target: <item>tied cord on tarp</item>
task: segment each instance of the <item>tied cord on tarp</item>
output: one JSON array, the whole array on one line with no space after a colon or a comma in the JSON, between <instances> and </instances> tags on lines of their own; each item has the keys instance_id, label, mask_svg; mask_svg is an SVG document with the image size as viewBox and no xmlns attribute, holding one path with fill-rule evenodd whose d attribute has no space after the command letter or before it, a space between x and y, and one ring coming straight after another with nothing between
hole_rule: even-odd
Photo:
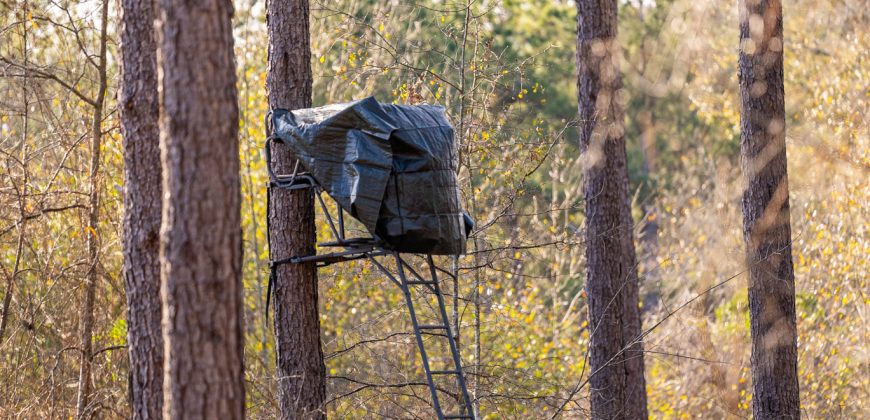
<instances>
[{"instance_id":1,"label":"tied cord on tarp","mask_svg":"<svg viewBox=\"0 0 870 420\"><path fill-rule=\"evenodd\" d=\"M265 307L265 317L268 322L269 316L269 310L274 284L277 280L277 268L281 265L287 264L293 261L293 257L284 258L276 260L274 259L272 243L271 214L272 210L271 205L273 188L286 188L292 185L298 172L299 164L299 160L295 160L293 173L284 181L279 181L279 177L274 174L271 165L271 143L274 139L271 126L271 118L272 112L270 111L266 117L265 124L267 136L265 147L265 155L267 171L269 176L266 191L266 222L267 244L269 256L269 275L267 283L267 289Z\"/></svg>"},{"instance_id":2,"label":"tied cord on tarp","mask_svg":"<svg viewBox=\"0 0 870 420\"><path fill-rule=\"evenodd\" d=\"M267 186L266 196L267 198L267 213L266 217L267 233L267 246L269 250L269 275L267 283L267 289L265 307L265 316L267 322L269 318L269 306L272 294L272 289L277 276L277 266L275 261L273 260L271 238L271 197L273 184L271 180L270 180Z\"/></svg>"},{"instance_id":3,"label":"tied cord on tarp","mask_svg":"<svg viewBox=\"0 0 870 420\"><path fill-rule=\"evenodd\" d=\"M275 174L271 167L271 143L274 139L271 128L271 110L266 117L266 124L267 136L265 148L265 154L267 170L269 177L266 190L266 216L267 246L269 250L269 275L267 283L267 289L265 307L265 315L267 322L269 318L269 310L272 294L272 290L277 279L277 271L278 267L285 264L294 263L296 257L294 256L277 259L274 258L272 243L271 215L272 211L271 205L273 188L284 188L288 189L295 184L296 177L299 173L299 161L295 160L293 172L288 176L280 176ZM318 185L309 183L302 189L316 189Z\"/></svg>"},{"instance_id":4,"label":"tied cord on tarp","mask_svg":"<svg viewBox=\"0 0 870 420\"><path fill-rule=\"evenodd\" d=\"M267 283L267 289L265 307L265 317L268 322L269 316L269 307L272 294L272 289L277 276L277 266L273 254L273 249L271 241L271 236L272 232L271 225L271 199L272 189L275 185L274 179L274 175L271 168L271 161L270 144L273 139L272 136L270 123L271 111L266 116L265 126L267 131L267 136L265 148L266 161L266 165L269 177L266 190L266 218L267 244L269 256L269 275Z\"/></svg>"}]
</instances>

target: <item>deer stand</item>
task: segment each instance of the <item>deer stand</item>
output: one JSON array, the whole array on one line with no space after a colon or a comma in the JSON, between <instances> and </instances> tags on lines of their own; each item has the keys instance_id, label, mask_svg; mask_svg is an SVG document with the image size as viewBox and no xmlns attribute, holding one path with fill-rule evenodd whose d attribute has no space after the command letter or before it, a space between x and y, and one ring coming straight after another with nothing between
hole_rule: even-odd
<instances>
[{"instance_id":1,"label":"deer stand","mask_svg":"<svg viewBox=\"0 0 870 420\"><path fill-rule=\"evenodd\" d=\"M471 401L468 392L455 337L456 332L451 330L443 296L437 275L439 271L453 277L450 273L436 266L431 253L421 256L426 270L422 273L416 270L406 257L414 254L404 254L384 248L383 243L374 238L350 238L346 237L344 211L339 205L334 218L322 196L323 190L316 180L307 173L298 173L299 167L298 161L292 175L275 175L269 167L270 181L266 199L271 200L272 188L291 190L304 189L313 190L334 238L330 241L318 243L317 248L333 251L311 255L291 256L271 260L270 265L271 272L267 293L267 309L276 267L280 265L313 262L319 267L324 267L332 264L361 259L368 260L402 291L408 309L434 409L438 419L475 419ZM432 315L428 317L418 313L414 297L415 293L426 297L426 305ZM427 352L427 344L431 348L436 340L441 340L440 350L444 350L443 340L447 341L447 355L436 358L434 352ZM443 379L452 377L457 391L453 392L446 389ZM455 406L456 412L444 413L446 407ZM267 162L270 162L269 142L266 143ZM450 400L441 399L446 394Z\"/></svg>"}]
</instances>

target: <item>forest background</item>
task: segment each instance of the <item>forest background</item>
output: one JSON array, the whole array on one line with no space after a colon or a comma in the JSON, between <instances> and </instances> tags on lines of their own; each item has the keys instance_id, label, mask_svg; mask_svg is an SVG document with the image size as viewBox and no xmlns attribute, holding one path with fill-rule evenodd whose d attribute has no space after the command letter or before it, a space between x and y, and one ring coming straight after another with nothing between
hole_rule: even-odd
<instances>
[{"instance_id":1,"label":"forest background","mask_svg":"<svg viewBox=\"0 0 870 420\"><path fill-rule=\"evenodd\" d=\"M457 128L464 204L477 222L471 253L457 261L460 275L455 311L460 323L460 345L471 388L484 413L496 418L538 417L559 408L571 390L586 379L589 333L584 296L583 208L576 125L575 8L568 0L446 2L442 1L341 0L312 2L311 32L315 106L374 95L383 102L442 104ZM102 139L97 150L90 148L94 99L101 97L101 1L28 0L0 2L0 269L3 305L0 333L0 418L69 418L75 411L78 370L78 329L88 264L87 236L96 233L100 263L94 310L93 398L103 416L116 417L128 412L125 305L120 235L123 217L122 147L118 119L118 4L110 2L106 33L105 102L98 126ZM744 188L739 169L739 116L736 75L739 42L736 4L685 0L620 1L619 26L625 88L616 97L626 105L626 131L643 307L649 412L656 418L749 416L750 410L749 335L740 197ZM809 417L866 418L870 401L868 295L870 141L867 120L870 79L866 28L870 26L870 11L861 0L796 0L784 6L786 111L798 317L799 368L802 410ZM320 313L331 415L340 419L368 415L428 417L423 377L401 292L366 263L353 263L320 270ZM264 1L237 1L234 25L240 107L244 250L247 414L253 418L271 417L277 410L274 382L274 339L264 313L269 254L266 246L264 140L266 48ZM99 223L88 222L89 172L96 155ZM584 390L565 408L569 416L582 416L588 405Z\"/></svg>"}]
</instances>

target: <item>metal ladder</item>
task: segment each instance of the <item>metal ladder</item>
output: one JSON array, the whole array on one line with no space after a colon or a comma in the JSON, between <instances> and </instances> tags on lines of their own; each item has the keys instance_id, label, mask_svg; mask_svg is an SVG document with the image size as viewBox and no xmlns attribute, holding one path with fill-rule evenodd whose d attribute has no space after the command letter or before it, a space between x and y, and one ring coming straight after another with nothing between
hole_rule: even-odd
<instances>
[{"instance_id":1,"label":"metal ladder","mask_svg":"<svg viewBox=\"0 0 870 420\"><path fill-rule=\"evenodd\" d=\"M382 264L373 257L368 257L380 270L399 286L404 295L411 319L425 374L432 398L433 406L439 420L450 419L475 419L470 396L468 392L457 345L450 324L437 275L437 268L431 255L426 255L426 260L429 270L430 277L426 278L422 276L396 252L393 253L398 274L398 279ZM418 286L433 293L437 301L437 314L440 322L435 324L421 324L416 313L414 301L411 291L414 286ZM432 370L429 355L426 350L424 334L435 337L446 338L449 345L453 368L444 370ZM436 377L454 376L460 395L454 396L457 400L461 400L459 412L445 415L436 382ZM430 333L430 331L441 331L441 333ZM406 272L412 275L410 279Z\"/></svg>"}]
</instances>

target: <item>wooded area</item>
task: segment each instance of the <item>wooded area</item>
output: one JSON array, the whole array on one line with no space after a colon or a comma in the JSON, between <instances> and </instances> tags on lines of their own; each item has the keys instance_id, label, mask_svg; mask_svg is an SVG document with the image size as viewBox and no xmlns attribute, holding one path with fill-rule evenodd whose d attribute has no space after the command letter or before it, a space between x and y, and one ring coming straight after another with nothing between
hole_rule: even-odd
<instances>
[{"instance_id":1,"label":"wooded area","mask_svg":"<svg viewBox=\"0 0 870 420\"><path fill-rule=\"evenodd\" d=\"M684 0L425 0L110 1L12 0L0 4L0 418L285 418L437 418L456 405L464 418L866 418L870 413L868 294L870 242L870 166L868 9L862 0L741 0L725 4ZM362 258L326 266L312 261L275 264L286 258L320 254L336 227L325 211L344 213L330 200L321 208L316 189L279 189L266 167L285 175L299 170L292 149L280 144L264 155L270 109L295 110L371 97L390 105L442 105L452 128L462 209L474 220L465 255L399 259ZM428 289L397 288L389 271L418 278ZM460 374L434 385L431 374L454 373L450 353L459 353ZM359 220L340 220L353 238L369 234ZM440 304L447 304L443 324L431 324ZM433 287L417 271L439 278Z\"/></svg>"}]
</instances>

